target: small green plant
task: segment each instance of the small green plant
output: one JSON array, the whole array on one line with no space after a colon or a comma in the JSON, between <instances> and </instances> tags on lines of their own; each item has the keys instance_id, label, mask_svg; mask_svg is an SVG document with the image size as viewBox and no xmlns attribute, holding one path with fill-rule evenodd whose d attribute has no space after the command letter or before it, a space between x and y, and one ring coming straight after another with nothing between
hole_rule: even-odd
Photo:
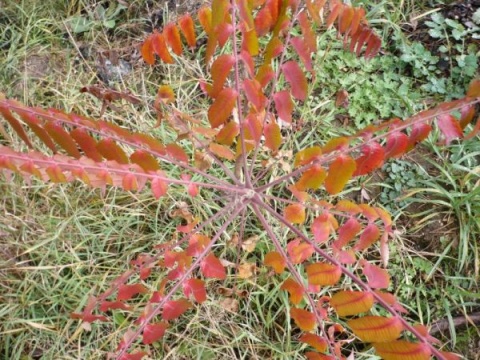
<instances>
[{"instance_id":1,"label":"small green plant","mask_svg":"<svg viewBox=\"0 0 480 360\"><path fill-rule=\"evenodd\" d=\"M188 13L147 37L141 48L142 60L154 67L159 60L166 66L180 60L186 52L198 51L198 37L205 37L202 63L209 73L206 79L194 79L208 108L180 110L175 96L186 82L160 85L150 108L168 134L162 139L112 123L58 110L33 107L0 96L0 114L30 150L0 145L0 167L6 176L19 175L27 181L62 183L78 181L103 191L113 186L129 194L148 189L153 198L178 199L168 230L170 238L152 246L152 251L133 256L129 268L98 293L89 297L82 309L70 315L88 329L96 322L112 321L124 333L113 357L123 360L138 360L149 354L158 357L162 350L156 346L174 326L176 320L194 307L201 309L216 281L240 278L260 267L271 278L282 282L276 290L289 297L288 317L298 329L298 341L310 347L305 356L309 359L342 359L353 356L351 344L354 340L371 345L378 355L388 360L458 359L456 355L438 348L425 325L412 325L391 289L389 267L389 242L394 235L392 218L382 207L337 198L353 179L380 169L387 160L401 157L430 135L436 125L447 145L456 139L471 138L480 130L480 124L472 128L475 106L480 100L480 80L472 82L464 98L438 105L403 121L397 118L367 127L355 134L297 147L294 140L301 138L296 110L306 106L316 76L311 59L317 51L317 36L334 26L349 51L368 60L379 54L381 40L369 26L363 8L349 6L338 0L297 1L279 0L213 0L211 6L198 10L197 23ZM261 232L265 238L267 252L245 264L240 249L248 243L250 232ZM226 241L238 244L233 263L225 258Z\"/></svg>"},{"instance_id":2,"label":"small green plant","mask_svg":"<svg viewBox=\"0 0 480 360\"><path fill-rule=\"evenodd\" d=\"M409 161L398 159L396 159L384 165L381 172L386 175L382 182L382 190L379 196L379 203L381 204L390 211L394 212L408 205L411 199L405 199L405 192L409 189L414 188L419 186L421 180L425 179L425 173L421 171L417 164Z\"/></svg>"},{"instance_id":3,"label":"small green plant","mask_svg":"<svg viewBox=\"0 0 480 360\"><path fill-rule=\"evenodd\" d=\"M128 8L119 2L110 2L107 8L101 4L96 5L93 10L89 10L86 15L76 15L69 18L66 22L73 33L78 34L88 32L97 27L103 27L107 29L114 29L118 20L119 15Z\"/></svg>"}]
</instances>

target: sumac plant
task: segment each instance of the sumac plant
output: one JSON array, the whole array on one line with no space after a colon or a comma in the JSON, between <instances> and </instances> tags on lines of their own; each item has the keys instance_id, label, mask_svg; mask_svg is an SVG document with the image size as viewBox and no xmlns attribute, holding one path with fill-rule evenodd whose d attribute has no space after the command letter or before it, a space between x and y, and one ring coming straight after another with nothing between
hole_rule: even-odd
<instances>
[{"instance_id":1,"label":"sumac plant","mask_svg":"<svg viewBox=\"0 0 480 360\"><path fill-rule=\"evenodd\" d=\"M148 36L140 47L144 63L155 65L157 61L172 65L179 57L194 51L203 51L202 61L210 77L200 80L200 87L209 105L205 111L188 114L177 107L175 89L168 85L160 86L151 107L159 121L178 135L176 142L164 143L148 134L135 132L115 124L53 109L29 107L10 99L0 98L0 113L29 148L28 153L0 146L0 166L5 174L18 174L28 180L32 177L58 184L78 180L97 189L113 185L129 192L149 190L156 199L165 196L171 187L183 188L193 207L209 205L196 203L197 194L211 192L221 208L209 218L196 214L185 217L172 240L152 247L151 253L134 254L130 269L114 280L105 292L90 297L82 311L71 316L85 323L108 321L109 310L129 311L132 321L113 355L117 359L140 359L150 352L149 344L159 341L175 320L208 298L210 283L236 276L237 267L227 269L218 252L227 235L238 231L241 242L248 226L256 226L271 243L274 250L263 255L262 266L282 281L281 290L289 294L289 316L301 333L297 339L311 347L304 355L309 359L353 359L346 346L355 339L372 346L380 357L387 359L456 359L457 355L442 351L424 325L412 325L405 318L405 310L390 291L391 284L388 272L389 242L393 237L393 224L390 215L382 208L337 198L352 178L375 172L387 159L400 157L429 135L436 126L446 145L455 139L474 136L480 125L472 126L476 105L480 100L480 80L471 83L465 98L441 104L405 120L395 119L369 126L353 135L340 137L302 149L288 149L293 142L283 140L298 135L296 107L305 106L315 77L314 64L318 33L334 27L345 48L368 60L380 53L381 41L366 21L364 9L349 6L337 0L212 0L211 6L201 8L196 16L185 15ZM41 142L49 155L35 150L34 135ZM289 150L294 154L285 167L285 155Z\"/></svg>"}]
</instances>

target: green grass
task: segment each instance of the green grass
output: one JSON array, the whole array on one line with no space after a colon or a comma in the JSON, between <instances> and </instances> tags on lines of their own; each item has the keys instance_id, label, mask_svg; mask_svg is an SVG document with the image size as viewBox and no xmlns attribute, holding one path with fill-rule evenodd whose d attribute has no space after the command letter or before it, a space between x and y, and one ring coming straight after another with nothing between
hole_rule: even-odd
<instances>
[{"instance_id":1,"label":"green grass","mask_svg":"<svg viewBox=\"0 0 480 360\"><path fill-rule=\"evenodd\" d=\"M114 352L125 326L120 312L115 313L115 321L106 325L94 323L90 329L83 328L78 321L69 319L69 314L82 308L89 295L106 289L111 281L125 270L136 254L150 251L154 245L170 240L176 224L169 215L179 201L186 199L181 189L173 190L168 197L156 202L148 193L131 194L110 188L103 195L80 184L63 185L38 183L26 184L20 179L0 177L0 319L0 359L103 359L108 352ZM397 220L403 217L416 224L411 230L398 228L398 238L392 242L392 271L400 285L397 294L411 312L411 317L422 322L429 322L477 310L480 225L478 164L473 162L480 150L476 140L455 145L450 155L433 145L430 154L441 160L434 163L435 174L416 187L415 192L432 206L425 212L409 213L408 209L398 209ZM116 27L112 31L96 23L84 34L75 34L66 30L65 21L85 8L94 9L94 2L83 0L68 2L53 0L43 2L7 0L0 12L0 38L7 38L9 45L0 50L0 56L6 60L0 71L0 88L6 95L32 105L54 107L87 115L98 115L102 103L88 95L78 93L80 87L97 82L95 59L78 56L83 41L105 50L133 46L143 39L141 28L154 9L146 9L143 1L131 1L131 11L120 13ZM265 269L260 269L254 278L243 280L233 278L220 286L248 292L245 298L223 295L219 284L211 285L208 301L176 322L163 341L153 346L156 355L168 359L300 359L304 348L296 340L298 334L289 322L287 295L279 291L280 283L270 279ZM403 73L404 68L395 65L396 55L385 56L367 63L342 52L338 47L322 47L317 81L322 90L310 99L313 110L301 109L305 124L301 137L290 140L300 148L318 141L321 126L321 139L340 133L350 133L360 126L381 118L410 114L418 99L432 95L415 89L414 79ZM177 90L182 110L196 108L200 116L205 107L196 80L205 76L192 54L192 60L178 66L152 70L135 63L131 73L114 85L121 90L130 89L147 104L152 99L159 84L165 82ZM365 2L371 6L372 23L387 35L401 35L399 24L406 21L418 8L413 1L403 1L399 8L389 1ZM120 113L107 110L106 119L143 131L153 132L163 140L173 140L165 124L152 131L156 120L146 107L123 104ZM418 248L416 233L428 224L433 211L456 224L435 249ZM346 111L333 107L335 92L343 87L351 93L351 106ZM192 203L192 211L207 214L216 210L212 199L200 197ZM460 353L466 353L465 335L452 327L447 337ZM253 254L242 254L242 260L260 260L268 248L267 239L262 238ZM340 114L351 116L353 121L340 129L334 117ZM19 140L9 134L6 140L0 134L0 143L21 147ZM234 262L235 251L226 247L225 256ZM393 91L403 85L403 94ZM254 224L248 233L256 234ZM330 43L329 34L321 37ZM358 86L359 78L366 87Z\"/></svg>"}]
</instances>

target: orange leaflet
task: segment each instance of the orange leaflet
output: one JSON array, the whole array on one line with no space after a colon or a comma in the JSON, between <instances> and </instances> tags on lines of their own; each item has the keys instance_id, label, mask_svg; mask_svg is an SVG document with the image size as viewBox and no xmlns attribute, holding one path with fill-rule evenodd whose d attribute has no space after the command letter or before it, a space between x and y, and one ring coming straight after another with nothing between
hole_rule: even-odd
<instances>
[{"instance_id":1,"label":"orange leaflet","mask_svg":"<svg viewBox=\"0 0 480 360\"><path fill-rule=\"evenodd\" d=\"M182 44L180 36L180 33L176 25L172 23L170 23L165 26L163 30L164 38L165 36L166 41L176 55L181 55L182 51Z\"/></svg>"},{"instance_id":2,"label":"orange leaflet","mask_svg":"<svg viewBox=\"0 0 480 360\"><path fill-rule=\"evenodd\" d=\"M259 44L257 36L255 29L252 29L248 31L243 31L242 51L246 51L247 52L252 56L257 56L259 53Z\"/></svg>"},{"instance_id":3,"label":"orange leaflet","mask_svg":"<svg viewBox=\"0 0 480 360\"><path fill-rule=\"evenodd\" d=\"M150 154L143 150L139 149L130 155L130 161L133 163L137 164L143 168L143 170L147 171L155 171L160 169L157 159Z\"/></svg>"},{"instance_id":4,"label":"orange leaflet","mask_svg":"<svg viewBox=\"0 0 480 360\"><path fill-rule=\"evenodd\" d=\"M360 240L359 241L354 247L355 250L360 251L364 250L374 243L375 242L380 238L380 231L377 226L373 223L370 223L364 230L360 236Z\"/></svg>"},{"instance_id":5,"label":"orange leaflet","mask_svg":"<svg viewBox=\"0 0 480 360\"><path fill-rule=\"evenodd\" d=\"M69 133L78 145L79 145L83 152L85 152L86 156L92 159L97 162L102 161L102 157L96 148L96 140L91 136L85 130L80 128L76 128Z\"/></svg>"},{"instance_id":6,"label":"orange leaflet","mask_svg":"<svg viewBox=\"0 0 480 360\"><path fill-rule=\"evenodd\" d=\"M295 98L301 101L305 100L307 96L308 85L307 80L303 72L295 61L289 61L284 64L281 67L286 80L290 83L292 94Z\"/></svg>"},{"instance_id":7,"label":"orange leaflet","mask_svg":"<svg viewBox=\"0 0 480 360\"><path fill-rule=\"evenodd\" d=\"M210 143L209 148L212 153L219 157L224 158L228 160L233 160L235 159L235 155L231 149L226 146L214 143Z\"/></svg>"},{"instance_id":8,"label":"orange leaflet","mask_svg":"<svg viewBox=\"0 0 480 360\"><path fill-rule=\"evenodd\" d=\"M160 57L163 62L171 64L174 62L172 57L167 47L166 41L164 35L160 33L156 32L152 35L151 45L155 54L156 54Z\"/></svg>"},{"instance_id":9,"label":"orange leaflet","mask_svg":"<svg viewBox=\"0 0 480 360\"><path fill-rule=\"evenodd\" d=\"M374 301L373 295L369 292L355 291L339 291L332 296L330 300L330 304L335 310L339 316L345 316L356 315L360 313L369 311L373 305Z\"/></svg>"},{"instance_id":10,"label":"orange leaflet","mask_svg":"<svg viewBox=\"0 0 480 360\"><path fill-rule=\"evenodd\" d=\"M231 121L222 127L222 128L218 133L215 138L218 143L229 146L232 145L234 140L239 133L239 124L233 121Z\"/></svg>"},{"instance_id":11,"label":"orange leaflet","mask_svg":"<svg viewBox=\"0 0 480 360\"><path fill-rule=\"evenodd\" d=\"M58 165L52 165L48 167L45 170L50 180L54 183L60 183L67 182L67 179Z\"/></svg>"},{"instance_id":12,"label":"orange leaflet","mask_svg":"<svg viewBox=\"0 0 480 360\"><path fill-rule=\"evenodd\" d=\"M63 127L57 124L49 122L44 125L44 128L53 140L67 152L71 156L77 159L81 156L79 151L78 151L76 143Z\"/></svg>"},{"instance_id":13,"label":"orange leaflet","mask_svg":"<svg viewBox=\"0 0 480 360\"><path fill-rule=\"evenodd\" d=\"M256 80L246 79L243 83L243 88L246 96L248 100L258 112L266 105L267 100L262 90L260 83Z\"/></svg>"},{"instance_id":14,"label":"orange leaflet","mask_svg":"<svg viewBox=\"0 0 480 360\"><path fill-rule=\"evenodd\" d=\"M208 111L208 118L212 128L218 127L225 123L230 116L235 106L236 101L238 94L234 89L229 88L225 88L219 93L214 102L210 107Z\"/></svg>"},{"instance_id":15,"label":"orange leaflet","mask_svg":"<svg viewBox=\"0 0 480 360\"><path fill-rule=\"evenodd\" d=\"M139 190L139 188L136 176L134 174L130 173L128 174L126 174L122 179L122 186L124 190L129 191L135 191Z\"/></svg>"},{"instance_id":16,"label":"orange leaflet","mask_svg":"<svg viewBox=\"0 0 480 360\"><path fill-rule=\"evenodd\" d=\"M341 226L338 232L338 239L333 243L334 247L340 249L349 243L360 231L362 227L360 223L354 218L350 218L348 221Z\"/></svg>"},{"instance_id":17,"label":"orange leaflet","mask_svg":"<svg viewBox=\"0 0 480 360\"><path fill-rule=\"evenodd\" d=\"M213 82L211 90L209 91L209 95L213 98L217 97L222 90L224 86L226 80L235 62L235 58L231 55L227 54L222 54L215 59L212 65L211 72L212 80Z\"/></svg>"},{"instance_id":18,"label":"orange leaflet","mask_svg":"<svg viewBox=\"0 0 480 360\"><path fill-rule=\"evenodd\" d=\"M166 151L169 156L179 161L186 163L188 163L188 157L187 155L181 147L181 146L177 144L172 143L166 145L165 148Z\"/></svg>"},{"instance_id":19,"label":"orange leaflet","mask_svg":"<svg viewBox=\"0 0 480 360\"><path fill-rule=\"evenodd\" d=\"M313 69L311 57L311 53L303 38L299 37L294 37L290 40L295 50L300 57L307 71L312 71Z\"/></svg>"},{"instance_id":20,"label":"orange leaflet","mask_svg":"<svg viewBox=\"0 0 480 360\"><path fill-rule=\"evenodd\" d=\"M265 146L274 152L276 152L280 147L282 143L282 139L281 132L280 128L277 123L273 122L269 122L265 127L264 130L265 142Z\"/></svg>"},{"instance_id":21,"label":"orange leaflet","mask_svg":"<svg viewBox=\"0 0 480 360\"><path fill-rule=\"evenodd\" d=\"M98 142L96 147L98 151L104 158L108 160L112 160L116 161L121 164L128 164L129 160L126 154L119 145L117 145L112 139L106 138L108 139L103 139Z\"/></svg>"},{"instance_id":22,"label":"orange leaflet","mask_svg":"<svg viewBox=\"0 0 480 360\"><path fill-rule=\"evenodd\" d=\"M341 276L342 272L340 267L332 264L323 263L322 262L311 264L306 266L306 270L309 284L314 285L321 285L323 286L328 285L332 285L336 284L339 280Z\"/></svg>"},{"instance_id":23,"label":"orange leaflet","mask_svg":"<svg viewBox=\"0 0 480 360\"><path fill-rule=\"evenodd\" d=\"M273 251L275 252L270 252L265 255L264 260L264 264L267 266L272 267L277 274L281 274L284 270L286 266L286 260L280 253Z\"/></svg>"},{"instance_id":24,"label":"orange leaflet","mask_svg":"<svg viewBox=\"0 0 480 360\"><path fill-rule=\"evenodd\" d=\"M192 305L188 300L184 299L178 299L180 300L176 300L168 301L166 302L163 308L162 317L163 320L172 320L177 318L187 311L189 309L193 306Z\"/></svg>"},{"instance_id":25,"label":"orange leaflet","mask_svg":"<svg viewBox=\"0 0 480 360\"><path fill-rule=\"evenodd\" d=\"M146 38L142 45L141 50L141 54L144 61L150 65L154 65L155 63L155 57L153 47L153 35L150 35L150 36Z\"/></svg>"},{"instance_id":26,"label":"orange leaflet","mask_svg":"<svg viewBox=\"0 0 480 360\"><path fill-rule=\"evenodd\" d=\"M295 167L306 165L318 159L319 159L322 154L322 149L318 146L314 146L302 150L297 153L295 157L294 166Z\"/></svg>"},{"instance_id":27,"label":"orange leaflet","mask_svg":"<svg viewBox=\"0 0 480 360\"><path fill-rule=\"evenodd\" d=\"M291 260L294 264L299 264L311 257L314 252L313 246L305 242L302 242L301 239L295 239L287 244L287 252L290 256Z\"/></svg>"},{"instance_id":28,"label":"orange leaflet","mask_svg":"<svg viewBox=\"0 0 480 360\"><path fill-rule=\"evenodd\" d=\"M298 283L292 279L288 277L281 286L281 290L286 290L290 294L289 298L292 304L297 305L300 303L303 297L304 290L303 286Z\"/></svg>"},{"instance_id":29,"label":"orange leaflet","mask_svg":"<svg viewBox=\"0 0 480 360\"><path fill-rule=\"evenodd\" d=\"M357 319L349 320L347 323L358 338L365 342L388 342L398 338L403 330L403 326L399 318L395 317L371 316L365 316Z\"/></svg>"},{"instance_id":30,"label":"orange leaflet","mask_svg":"<svg viewBox=\"0 0 480 360\"><path fill-rule=\"evenodd\" d=\"M178 22L180 29L185 37L186 40L189 47L194 48L196 45L196 37L193 20L189 14L187 14L179 18Z\"/></svg>"},{"instance_id":31,"label":"orange leaflet","mask_svg":"<svg viewBox=\"0 0 480 360\"><path fill-rule=\"evenodd\" d=\"M283 44L279 38L275 36L268 43L266 48L264 52L264 64L270 64L271 60L278 56L282 53L284 49L284 45Z\"/></svg>"},{"instance_id":32,"label":"orange leaflet","mask_svg":"<svg viewBox=\"0 0 480 360\"><path fill-rule=\"evenodd\" d=\"M432 128L429 124L421 123L417 123L412 126L412 130L410 134L409 141L408 150L411 150L417 143L422 141L426 138L427 138L432 129Z\"/></svg>"},{"instance_id":33,"label":"orange leaflet","mask_svg":"<svg viewBox=\"0 0 480 360\"><path fill-rule=\"evenodd\" d=\"M344 155L340 155L331 163L329 169L328 174L325 180L325 188L329 194L333 195L338 193L343 190L343 189L346 184L351 178L356 168L356 162L351 157Z\"/></svg>"},{"instance_id":34,"label":"orange leaflet","mask_svg":"<svg viewBox=\"0 0 480 360\"><path fill-rule=\"evenodd\" d=\"M427 344L421 343L413 343L403 340L394 341L381 343L382 342L374 343L373 345L376 351L383 359L388 360L429 360L431 356L431 351Z\"/></svg>"},{"instance_id":35,"label":"orange leaflet","mask_svg":"<svg viewBox=\"0 0 480 360\"><path fill-rule=\"evenodd\" d=\"M284 210L284 215L287 220L293 224L300 224L304 223L306 216L305 208L303 205L299 204L291 204L293 205L288 205Z\"/></svg>"},{"instance_id":36,"label":"orange leaflet","mask_svg":"<svg viewBox=\"0 0 480 360\"><path fill-rule=\"evenodd\" d=\"M187 255L192 256L199 256L202 252L207 246L210 242L212 240L208 237L204 235L200 234L193 234L190 238L188 247L187 248Z\"/></svg>"},{"instance_id":37,"label":"orange leaflet","mask_svg":"<svg viewBox=\"0 0 480 360\"><path fill-rule=\"evenodd\" d=\"M310 333L304 333L299 339L299 341L307 344L313 347L318 351L320 352L324 352L326 351L328 347L328 343L325 339L320 337L320 336Z\"/></svg>"},{"instance_id":38,"label":"orange leaflet","mask_svg":"<svg viewBox=\"0 0 480 360\"><path fill-rule=\"evenodd\" d=\"M318 165L314 165L304 172L300 178L295 185L298 190L302 191L310 189L316 190L322 185L327 175L326 171L322 167Z\"/></svg>"},{"instance_id":39,"label":"orange leaflet","mask_svg":"<svg viewBox=\"0 0 480 360\"><path fill-rule=\"evenodd\" d=\"M198 12L198 19L205 33L209 35L212 31L212 12L210 8L205 6L201 8Z\"/></svg>"},{"instance_id":40,"label":"orange leaflet","mask_svg":"<svg viewBox=\"0 0 480 360\"><path fill-rule=\"evenodd\" d=\"M470 97L479 97L480 95L480 79L474 79L470 84L468 89L467 92L467 96Z\"/></svg>"},{"instance_id":41,"label":"orange leaflet","mask_svg":"<svg viewBox=\"0 0 480 360\"><path fill-rule=\"evenodd\" d=\"M290 311L291 318L295 321L296 325L302 330L307 332L312 331L314 330L316 326L316 322L315 315L309 311L303 309L295 308L291 308Z\"/></svg>"}]
</instances>

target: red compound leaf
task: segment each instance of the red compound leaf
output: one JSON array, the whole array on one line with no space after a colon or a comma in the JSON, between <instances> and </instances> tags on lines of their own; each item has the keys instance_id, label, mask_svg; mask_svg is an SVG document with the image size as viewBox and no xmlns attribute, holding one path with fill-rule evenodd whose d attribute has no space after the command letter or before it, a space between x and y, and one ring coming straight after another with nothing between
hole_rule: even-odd
<instances>
[{"instance_id":1,"label":"red compound leaf","mask_svg":"<svg viewBox=\"0 0 480 360\"><path fill-rule=\"evenodd\" d=\"M162 319L167 321L172 320L173 320L179 317L189 309L193 306L192 305L188 300L184 299L179 299L181 300L175 300L167 301L164 306L163 309L162 315Z\"/></svg>"},{"instance_id":2,"label":"red compound leaf","mask_svg":"<svg viewBox=\"0 0 480 360\"><path fill-rule=\"evenodd\" d=\"M148 290L144 285L140 284L136 283L138 284L122 285L119 287L117 297L117 301L123 301L131 299L133 297L138 294L143 294L148 292Z\"/></svg>"},{"instance_id":3,"label":"red compound leaf","mask_svg":"<svg viewBox=\"0 0 480 360\"><path fill-rule=\"evenodd\" d=\"M447 145L451 143L452 140L464 137L463 136L463 132L461 127L458 121L452 115L448 114L443 114L438 116L437 122L438 126L445 137L445 141Z\"/></svg>"},{"instance_id":4,"label":"red compound leaf","mask_svg":"<svg viewBox=\"0 0 480 360\"><path fill-rule=\"evenodd\" d=\"M301 101L305 101L307 96L308 85L307 80L303 72L297 63L293 61L289 61L284 63L281 68L286 79L290 83L292 95L297 99Z\"/></svg>"},{"instance_id":5,"label":"red compound leaf","mask_svg":"<svg viewBox=\"0 0 480 360\"><path fill-rule=\"evenodd\" d=\"M375 265L369 263L365 261L362 261L361 264L363 267L363 273L367 276L368 280L368 285L373 288L378 289L388 288L390 284L390 277L387 271Z\"/></svg>"},{"instance_id":6,"label":"red compound leaf","mask_svg":"<svg viewBox=\"0 0 480 360\"><path fill-rule=\"evenodd\" d=\"M152 324L147 324L144 329L143 332L143 340L142 340L145 345L151 344L161 339L164 335L169 326L170 325L166 322L163 321L158 323Z\"/></svg>"},{"instance_id":7,"label":"red compound leaf","mask_svg":"<svg viewBox=\"0 0 480 360\"><path fill-rule=\"evenodd\" d=\"M183 284L183 290L186 297L188 298L191 296L199 303L203 303L207 298L206 290L205 287L205 283L203 280L199 279L191 278L193 279L186 280Z\"/></svg>"},{"instance_id":8,"label":"red compound leaf","mask_svg":"<svg viewBox=\"0 0 480 360\"><path fill-rule=\"evenodd\" d=\"M362 147L362 151L363 155L356 159L356 168L354 176L364 175L382 166L385 158L384 149L380 144L374 142L369 144Z\"/></svg>"},{"instance_id":9,"label":"red compound leaf","mask_svg":"<svg viewBox=\"0 0 480 360\"><path fill-rule=\"evenodd\" d=\"M284 90L273 94L273 98L277 112L279 118L284 121L288 123L292 123L292 115L294 104L291 98L290 91Z\"/></svg>"},{"instance_id":10,"label":"red compound leaf","mask_svg":"<svg viewBox=\"0 0 480 360\"><path fill-rule=\"evenodd\" d=\"M201 263L200 267L203 275L207 278L213 278L217 279L222 280L226 278L226 272L224 267L218 258L213 254L209 254Z\"/></svg>"}]
</instances>

